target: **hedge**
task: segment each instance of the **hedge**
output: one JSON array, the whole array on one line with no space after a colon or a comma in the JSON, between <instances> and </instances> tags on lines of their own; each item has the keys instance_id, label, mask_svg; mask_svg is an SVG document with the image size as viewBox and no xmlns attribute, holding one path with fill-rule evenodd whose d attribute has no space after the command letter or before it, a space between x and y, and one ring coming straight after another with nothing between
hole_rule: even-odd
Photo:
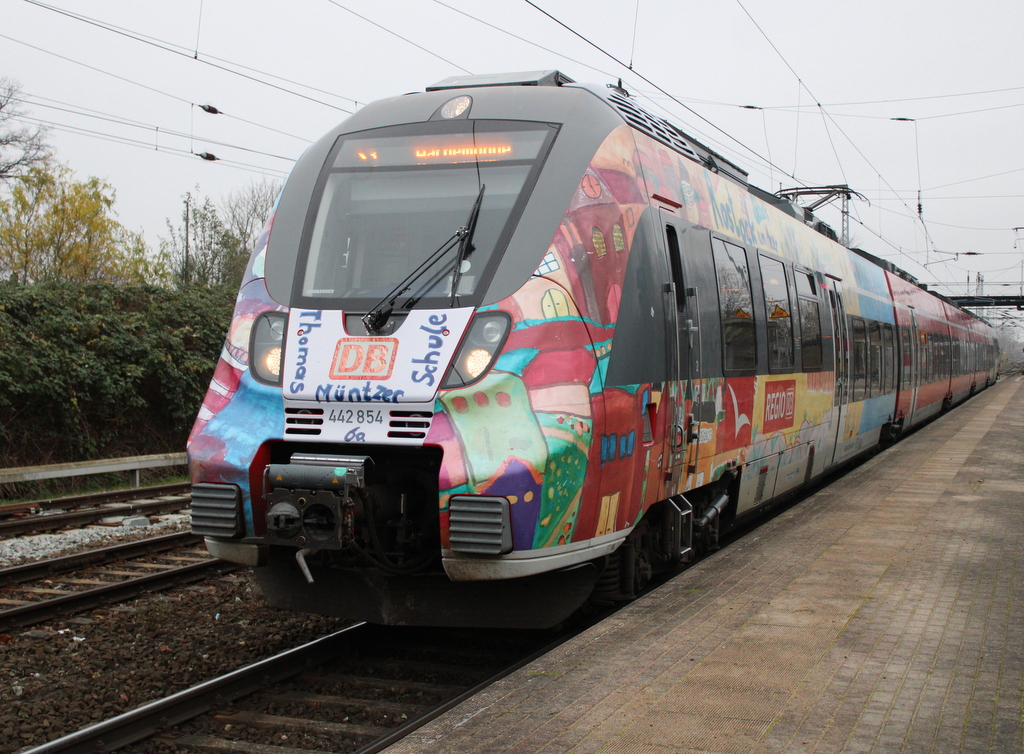
<instances>
[{"instance_id":1,"label":"hedge","mask_svg":"<svg viewBox=\"0 0 1024 754\"><path fill-rule=\"evenodd\" d=\"M0 283L0 462L4 467L85 460L142 454L182 451L221 350L235 298L234 290L204 288L176 291L147 286L122 287L106 284L20 286Z\"/></svg>"}]
</instances>

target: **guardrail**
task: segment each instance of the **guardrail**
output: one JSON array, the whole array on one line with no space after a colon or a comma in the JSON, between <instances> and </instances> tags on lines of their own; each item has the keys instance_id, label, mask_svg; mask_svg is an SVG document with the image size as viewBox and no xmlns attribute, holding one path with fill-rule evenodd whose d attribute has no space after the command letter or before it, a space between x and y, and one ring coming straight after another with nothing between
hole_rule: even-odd
<instances>
[{"instance_id":1,"label":"guardrail","mask_svg":"<svg viewBox=\"0 0 1024 754\"><path fill-rule=\"evenodd\" d=\"M133 486L140 486L139 471L143 469L172 466L187 466L186 453L168 453L93 461L67 463L28 467L17 467L0 470L0 484L61 478L124 471L130 472L130 481Z\"/></svg>"}]
</instances>

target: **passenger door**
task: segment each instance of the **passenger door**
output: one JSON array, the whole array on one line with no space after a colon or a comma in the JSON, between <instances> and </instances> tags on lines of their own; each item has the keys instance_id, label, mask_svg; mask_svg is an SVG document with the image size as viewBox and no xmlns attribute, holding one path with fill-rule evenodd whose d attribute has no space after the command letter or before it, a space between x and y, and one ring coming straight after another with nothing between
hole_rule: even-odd
<instances>
[{"instance_id":1,"label":"passenger door","mask_svg":"<svg viewBox=\"0 0 1024 754\"><path fill-rule=\"evenodd\" d=\"M833 418L833 436L834 442L831 465L839 461L843 458L842 450L844 429L846 423L850 392L849 376L850 372L850 351L848 327L843 298L841 280L829 276L832 286L829 292L829 301L831 309L833 334L835 369L834 397L832 414Z\"/></svg>"},{"instance_id":2,"label":"passenger door","mask_svg":"<svg viewBox=\"0 0 1024 754\"><path fill-rule=\"evenodd\" d=\"M901 373L900 390L905 391L909 394L909 404L903 425L905 429L913 425L914 421L914 414L917 400L918 372L918 332L914 311L910 309L910 322L906 332L910 335L907 343L901 342L901 360L903 364L903 369Z\"/></svg>"},{"instance_id":3,"label":"passenger door","mask_svg":"<svg viewBox=\"0 0 1024 754\"><path fill-rule=\"evenodd\" d=\"M663 210L662 214L664 234L672 271L673 280L671 285L676 309L676 351L678 372L683 391L675 406L675 414L669 430L673 465L681 474L683 479L696 471L700 450L700 426L703 406L700 332L698 288L688 282L696 279L689 259L682 253L678 221L674 216Z\"/></svg>"}]
</instances>

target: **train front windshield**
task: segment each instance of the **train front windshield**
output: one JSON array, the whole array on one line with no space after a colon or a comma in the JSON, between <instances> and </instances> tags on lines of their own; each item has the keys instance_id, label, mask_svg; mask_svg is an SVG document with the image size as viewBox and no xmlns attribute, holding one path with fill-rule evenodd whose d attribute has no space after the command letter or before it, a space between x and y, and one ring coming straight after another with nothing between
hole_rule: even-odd
<instances>
[{"instance_id":1,"label":"train front windshield","mask_svg":"<svg viewBox=\"0 0 1024 754\"><path fill-rule=\"evenodd\" d=\"M315 308L367 309L387 295L465 225L483 186L482 201L472 241L473 250L460 265L458 292L460 304L476 303L519 217L557 128L545 123L460 120L396 126L343 136L333 149L313 200L318 209L306 236L297 282L301 282L300 303ZM423 306L449 306L457 244L420 276L398 300L399 307L411 298Z\"/></svg>"}]
</instances>

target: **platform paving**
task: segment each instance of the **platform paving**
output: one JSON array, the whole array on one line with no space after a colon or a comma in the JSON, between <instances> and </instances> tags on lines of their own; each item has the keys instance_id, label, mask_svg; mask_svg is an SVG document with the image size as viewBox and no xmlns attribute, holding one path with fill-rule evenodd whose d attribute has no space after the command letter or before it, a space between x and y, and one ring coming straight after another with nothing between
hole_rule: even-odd
<instances>
[{"instance_id":1,"label":"platform paving","mask_svg":"<svg viewBox=\"0 0 1024 754\"><path fill-rule=\"evenodd\" d=\"M1024 378L1009 377L771 520L743 540L713 555L578 637L513 674L386 750L388 754L458 752L616 753L638 752L1023 752L1024 741Z\"/></svg>"}]
</instances>

